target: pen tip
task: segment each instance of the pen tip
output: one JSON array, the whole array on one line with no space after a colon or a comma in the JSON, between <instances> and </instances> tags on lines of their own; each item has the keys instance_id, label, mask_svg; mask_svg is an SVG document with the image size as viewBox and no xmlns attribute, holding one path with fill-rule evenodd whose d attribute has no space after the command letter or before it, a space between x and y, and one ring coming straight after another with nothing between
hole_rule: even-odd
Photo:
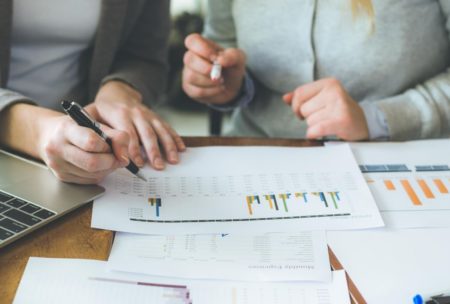
<instances>
[{"instance_id":1,"label":"pen tip","mask_svg":"<svg viewBox=\"0 0 450 304\"><path fill-rule=\"evenodd\" d=\"M136 176L140 179L146 182L147 182L147 180L143 175L138 172L137 174L136 172Z\"/></svg>"}]
</instances>

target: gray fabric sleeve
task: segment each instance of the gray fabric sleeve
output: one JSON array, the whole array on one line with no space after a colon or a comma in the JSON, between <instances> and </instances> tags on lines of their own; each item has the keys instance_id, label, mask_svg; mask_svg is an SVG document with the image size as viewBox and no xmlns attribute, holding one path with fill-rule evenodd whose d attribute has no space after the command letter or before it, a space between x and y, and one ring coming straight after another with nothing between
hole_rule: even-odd
<instances>
[{"instance_id":1,"label":"gray fabric sleeve","mask_svg":"<svg viewBox=\"0 0 450 304\"><path fill-rule=\"evenodd\" d=\"M236 35L234 22L232 14L232 0L223 0L219 1L209 1L206 16L206 20L204 29L203 34L206 38L210 39L216 42L220 45L225 48L234 48L237 46L236 39Z\"/></svg>"},{"instance_id":2,"label":"gray fabric sleeve","mask_svg":"<svg viewBox=\"0 0 450 304\"><path fill-rule=\"evenodd\" d=\"M9 106L13 105L14 104L18 103L37 104L29 98L20 94L21 93L14 92L6 89L0 88L0 112L2 111Z\"/></svg>"},{"instance_id":3,"label":"gray fabric sleeve","mask_svg":"<svg viewBox=\"0 0 450 304\"><path fill-rule=\"evenodd\" d=\"M243 86L241 92L235 100L229 103L222 105L207 104L208 106L214 109L222 112L226 112L231 111L239 107L246 107L254 99L255 93L255 86L253 81L250 75L247 72L244 77L244 81Z\"/></svg>"},{"instance_id":4,"label":"gray fabric sleeve","mask_svg":"<svg viewBox=\"0 0 450 304\"><path fill-rule=\"evenodd\" d=\"M114 62L111 73L101 81L104 83L111 80L120 80L132 86L143 95L144 102L148 105L155 105L165 91L167 83L168 63L168 43L170 28L170 0L148 0L142 9L142 12L131 31L127 39L119 50Z\"/></svg>"},{"instance_id":5,"label":"gray fabric sleeve","mask_svg":"<svg viewBox=\"0 0 450 304\"><path fill-rule=\"evenodd\" d=\"M384 113L377 107L376 103L372 102L363 102L359 104L363 111L368 125L369 133L369 138L373 140L388 139L389 135L388 125Z\"/></svg>"},{"instance_id":6,"label":"gray fabric sleeve","mask_svg":"<svg viewBox=\"0 0 450 304\"><path fill-rule=\"evenodd\" d=\"M408 90L402 94L381 100L377 101L377 106L385 115L388 126L390 137L393 140L414 139L436 137L446 137L450 135L450 68L448 70ZM446 19L446 30L450 32L450 0L440 0L441 7Z\"/></svg>"}]
</instances>

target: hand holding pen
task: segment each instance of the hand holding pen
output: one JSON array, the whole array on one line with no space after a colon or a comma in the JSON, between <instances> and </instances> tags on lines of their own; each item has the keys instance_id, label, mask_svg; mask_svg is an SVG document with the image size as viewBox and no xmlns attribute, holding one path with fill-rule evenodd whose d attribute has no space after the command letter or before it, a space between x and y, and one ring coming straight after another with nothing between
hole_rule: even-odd
<instances>
[{"instance_id":1,"label":"hand holding pen","mask_svg":"<svg viewBox=\"0 0 450 304\"><path fill-rule=\"evenodd\" d=\"M225 104L235 99L239 93L243 84L244 79L246 58L242 50L234 48L223 49L212 41L205 38L198 34L192 34L186 38L185 43L188 50L184 56L183 87L184 91L192 98L200 102L215 104Z\"/></svg>"},{"instance_id":2,"label":"hand holding pen","mask_svg":"<svg viewBox=\"0 0 450 304\"><path fill-rule=\"evenodd\" d=\"M66 113L80 126L87 128L95 132L100 138L106 142L113 152L115 152L114 145L113 141L106 134L101 128L99 123L97 122L76 102L62 101L61 105ZM125 153L122 152L118 157L123 161L128 163L126 167L131 173L135 175L142 180L146 181L145 177L139 172L139 168L132 162L134 161L129 160Z\"/></svg>"}]
</instances>

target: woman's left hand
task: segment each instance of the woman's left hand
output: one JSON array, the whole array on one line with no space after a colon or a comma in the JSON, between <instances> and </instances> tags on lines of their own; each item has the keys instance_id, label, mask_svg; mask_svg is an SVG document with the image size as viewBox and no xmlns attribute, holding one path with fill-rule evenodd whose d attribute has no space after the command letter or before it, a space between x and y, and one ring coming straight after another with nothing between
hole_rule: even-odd
<instances>
[{"instance_id":1,"label":"woman's left hand","mask_svg":"<svg viewBox=\"0 0 450 304\"><path fill-rule=\"evenodd\" d=\"M352 99L338 80L331 78L316 81L299 87L293 91L284 95L283 99L287 104L291 106L293 112L301 119L305 119L308 125L306 136L310 139L314 139L326 136L334 135L344 140L363 140L369 138L369 134L368 127L364 113L362 109L357 102Z\"/></svg>"},{"instance_id":2,"label":"woman's left hand","mask_svg":"<svg viewBox=\"0 0 450 304\"><path fill-rule=\"evenodd\" d=\"M130 158L139 166L144 166L144 161L141 156L140 143L143 145L150 163L153 168L160 170L164 169L165 165L159 146L159 142L164 150L166 160L172 164L178 163L179 159L178 153L185 150L185 145L179 135L163 120L154 112L142 103L142 97L140 93L126 83L119 81L109 81L101 87L93 103L87 106L86 109L90 114L101 122L115 129L127 132L130 138L129 151Z\"/></svg>"}]
</instances>

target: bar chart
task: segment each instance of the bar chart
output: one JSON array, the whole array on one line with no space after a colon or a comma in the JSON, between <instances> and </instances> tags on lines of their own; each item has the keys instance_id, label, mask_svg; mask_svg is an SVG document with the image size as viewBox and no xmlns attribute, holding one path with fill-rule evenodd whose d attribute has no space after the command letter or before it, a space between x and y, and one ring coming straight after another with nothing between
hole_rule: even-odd
<instances>
[{"instance_id":1,"label":"bar chart","mask_svg":"<svg viewBox=\"0 0 450 304\"><path fill-rule=\"evenodd\" d=\"M341 200L339 195L339 191L335 191L333 192L297 192L292 195L291 193L287 193L263 195L254 195L246 196L246 202L249 216L253 215L255 207L260 208L259 206L264 206L269 209L277 211L284 211L285 213L289 213L289 205L302 203L307 205L312 204L322 206L325 210L329 208L335 210L339 210L339 204ZM263 200L259 197L265 198Z\"/></svg>"},{"instance_id":2,"label":"bar chart","mask_svg":"<svg viewBox=\"0 0 450 304\"><path fill-rule=\"evenodd\" d=\"M161 204L161 198L149 198L148 201L153 208L154 205L155 209L155 213L156 217L159 217L160 215L160 209L162 205Z\"/></svg>"},{"instance_id":3,"label":"bar chart","mask_svg":"<svg viewBox=\"0 0 450 304\"><path fill-rule=\"evenodd\" d=\"M148 167L141 170L147 181L143 181L130 175L125 170L118 170L107 178L102 185L108 189L108 193L95 202L93 226L128 232L145 233L156 231L161 234L196 233L217 233L277 231L281 232L296 229L341 229L374 227L383 225L379 212L349 147L345 145L340 147L298 148L264 147L216 147L192 148L184 154L185 160L176 166L169 166L163 171L155 171ZM115 219L103 215L106 209L108 214L114 213ZM226 159L235 161L217 161Z\"/></svg>"},{"instance_id":4,"label":"bar chart","mask_svg":"<svg viewBox=\"0 0 450 304\"><path fill-rule=\"evenodd\" d=\"M381 211L421 210L450 210L450 170L449 166L445 164L425 165L387 164L381 165L360 165L360 169L364 174L371 190L379 206Z\"/></svg>"},{"instance_id":5,"label":"bar chart","mask_svg":"<svg viewBox=\"0 0 450 304\"><path fill-rule=\"evenodd\" d=\"M201 221L206 222L229 221L252 221L280 219L295 219L313 217L326 217L347 216L351 214L351 206L347 192L352 191L355 183L349 175L336 176L331 173L310 172L306 173L292 172L288 173L267 173L215 176L183 176L161 177L149 176L146 183L134 178L131 183L127 176L116 175L115 185L120 194L131 194L142 201L148 201L142 208L131 207L128 211L130 221L170 223ZM227 211L213 218L198 218L199 209L208 209L213 203L217 205L228 206ZM176 214L173 206L190 205L183 214L186 218L171 217L167 214ZM266 189L273 190L267 194ZM349 190L343 192L340 188Z\"/></svg>"}]
</instances>

